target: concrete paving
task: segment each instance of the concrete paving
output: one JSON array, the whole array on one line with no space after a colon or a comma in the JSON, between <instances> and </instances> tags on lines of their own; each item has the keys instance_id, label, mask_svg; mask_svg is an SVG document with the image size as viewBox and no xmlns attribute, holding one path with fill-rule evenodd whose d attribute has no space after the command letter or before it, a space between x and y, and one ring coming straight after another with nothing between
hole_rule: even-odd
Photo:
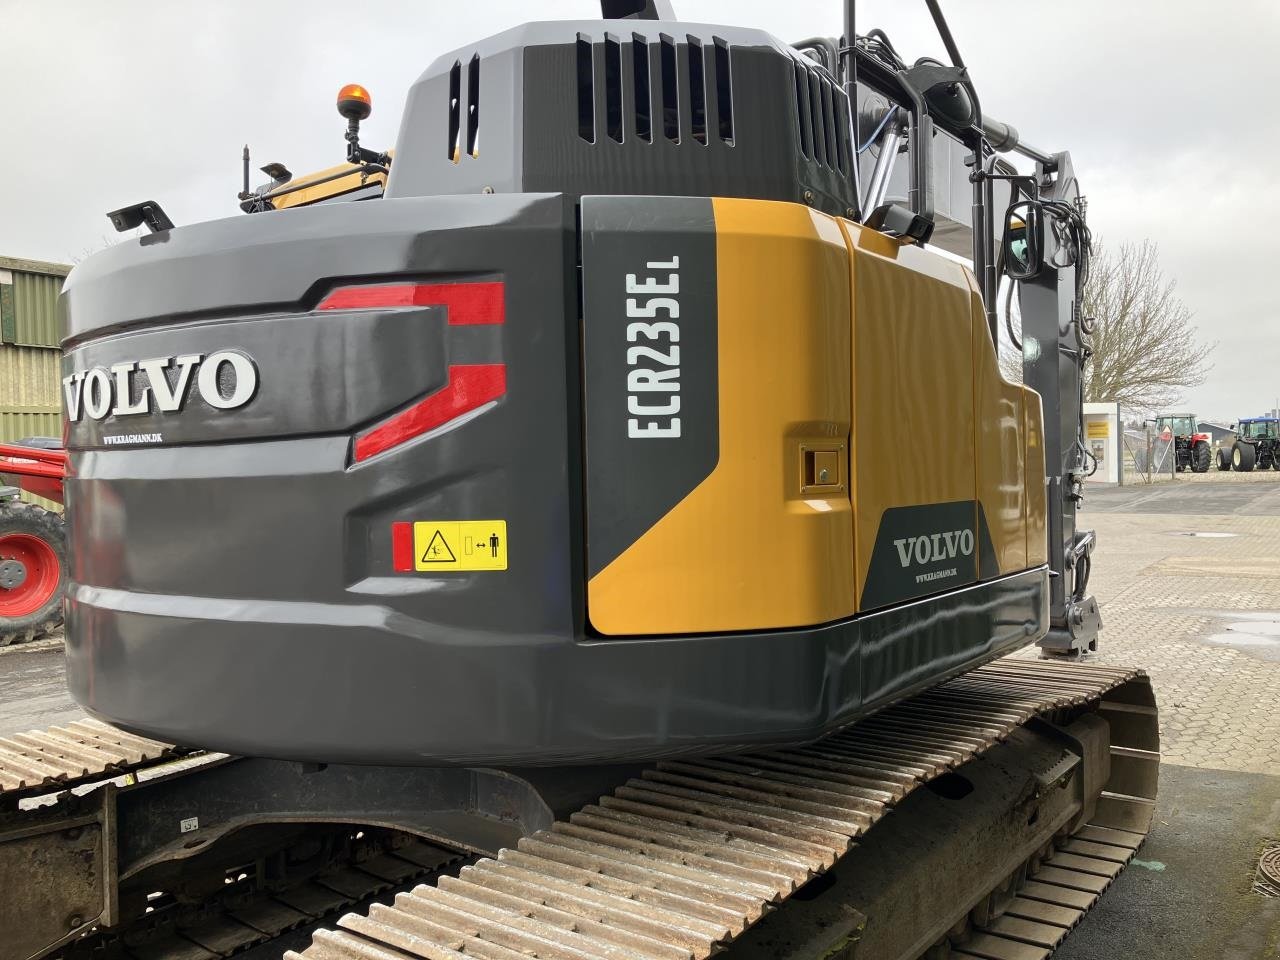
<instances>
[{"instance_id":1,"label":"concrete paving","mask_svg":"<svg viewBox=\"0 0 1280 960\"><path fill-rule=\"evenodd\" d=\"M1225 480L1091 491L1081 522L1097 529L1099 540L1092 586L1102 606L1104 629L1099 661L1141 665L1151 674L1161 708L1162 750L1165 762L1212 769L1280 775L1280 473L1223 476L1262 477L1264 482L1237 483Z\"/></svg>"},{"instance_id":2,"label":"concrete paving","mask_svg":"<svg viewBox=\"0 0 1280 960\"><path fill-rule=\"evenodd\" d=\"M0 736L53 726L82 718L85 712L67 694L64 678L64 658L61 641L57 640L0 648Z\"/></svg>"},{"instance_id":3,"label":"concrete paving","mask_svg":"<svg viewBox=\"0 0 1280 960\"><path fill-rule=\"evenodd\" d=\"M1244 474L1212 471L1205 474L1180 474L1173 478L1161 477L1149 484L1129 478L1124 486L1089 484L1086 489L1086 509L1091 512L1156 513L1180 513L1191 516L1223 515L1280 516L1280 472L1258 471Z\"/></svg>"},{"instance_id":4,"label":"concrete paving","mask_svg":"<svg viewBox=\"0 0 1280 960\"><path fill-rule=\"evenodd\" d=\"M1097 662L1141 665L1151 673L1160 705L1164 764L1156 825L1138 857L1056 955L1059 960L1166 960L1275 960L1280 957L1280 902L1251 891L1263 843L1280 839L1280 473L1206 474L1153 484L1090 488L1083 521L1099 532L1093 584L1106 624ZM0 735L67 721L82 713L62 689L63 659L56 649L34 650L0 650Z\"/></svg>"},{"instance_id":5,"label":"concrete paving","mask_svg":"<svg viewBox=\"0 0 1280 960\"><path fill-rule=\"evenodd\" d=\"M1059 950L1053 960L1273 960L1280 955L1280 899L1267 899L1251 890L1262 837L1280 837L1280 777L1163 765L1157 822L1138 855Z\"/></svg>"},{"instance_id":6,"label":"concrete paving","mask_svg":"<svg viewBox=\"0 0 1280 960\"><path fill-rule=\"evenodd\" d=\"M1089 490L1082 521L1100 535L1092 584L1102 606L1104 629L1098 662L1142 665L1151 675L1160 706L1163 763L1156 824L1138 857L1055 956L1056 960L1166 960L1274 960L1280 956L1280 901L1252 892L1257 862L1266 841L1280 838L1280 473L1182 475L1172 482Z\"/></svg>"}]
</instances>

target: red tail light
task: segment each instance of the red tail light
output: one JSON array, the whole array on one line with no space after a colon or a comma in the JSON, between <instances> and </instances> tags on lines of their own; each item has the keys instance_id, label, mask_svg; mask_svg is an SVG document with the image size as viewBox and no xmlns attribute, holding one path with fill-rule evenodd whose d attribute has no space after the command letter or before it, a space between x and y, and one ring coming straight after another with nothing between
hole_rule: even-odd
<instances>
[{"instance_id":1,"label":"red tail light","mask_svg":"<svg viewBox=\"0 0 1280 960\"><path fill-rule=\"evenodd\" d=\"M318 306L317 310L360 310L386 308L443 306L447 308L449 325L502 324L505 320L504 284L499 281L479 282L390 284L346 287L331 292Z\"/></svg>"},{"instance_id":2,"label":"red tail light","mask_svg":"<svg viewBox=\"0 0 1280 960\"><path fill-rule=\"evenodd\" d=\"M482 364L453 364L449 366L447 385L355 437L354 458L356 462L366 460L414 438L441 427L502 397L506 391L506 366L503 362ZM333 291L318 305L317 310L360 310L441 306L446 308L448 325L489 325L505 323L505 288L501 281L438 283L380 284L345 287Z\"/></svg>"},{"instance_id":3,"label":"red tail light","mask_svg":"<svg viewBox=\"0 0 1280 960\"><path fill-rule=\"evenodd\" d=\"M479 365L450 365L448 385L355 438L354 456L356 461L362 461L446 424L455 419L501 397L506 391L506 364L483 364Z\"/></svg>"}]
</instances>

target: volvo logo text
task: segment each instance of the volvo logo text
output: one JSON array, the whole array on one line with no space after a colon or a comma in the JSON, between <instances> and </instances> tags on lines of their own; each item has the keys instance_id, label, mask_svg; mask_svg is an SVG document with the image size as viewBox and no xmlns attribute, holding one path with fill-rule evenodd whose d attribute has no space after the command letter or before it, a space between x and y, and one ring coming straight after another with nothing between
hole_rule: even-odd
<instances>
[{"instance_id":1,"label":"volvo logo text","mask_svg":"<svg viewBox=\"0 0 1280 960\"><path fill-rule=\"evenodd\" d=\"M914 537L901 538L892 541L897 549L901 566L905 568L914 563L923 565L953 559L958 555L971 556L974 549L974 535L972 530L965 529Z\"/></svg>"},{"instance_id":2,"label":"volvo logo text","mask_svg":"<svg viewBox=\"0 0 1280 960\"><path fill-rule=\"evenodd\" d=\"M235 350L221 350L207 355L191 354L123 362L76 371L62 379L68 419L76 423L83 415L99 421L112 416L178 412L182 409L193 387L204 402L215 409L230 410L244 406L254 397L258 384L258 370L252 358Z\"/></svg>"}]
</instances>

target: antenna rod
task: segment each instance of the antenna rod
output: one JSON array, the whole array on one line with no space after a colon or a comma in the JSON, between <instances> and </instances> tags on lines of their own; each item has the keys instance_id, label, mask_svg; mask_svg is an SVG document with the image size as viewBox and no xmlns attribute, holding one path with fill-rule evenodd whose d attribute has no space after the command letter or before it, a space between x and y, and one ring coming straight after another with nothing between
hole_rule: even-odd
<instances>
[{"instance_id":1,"label":"antenna rod","mask_svg":"<svg viewBox=\"0 0 1280 960\"><path fill-rule=\"evenodd\" d=\"M839 60L840 80L845 83L852 102L853 92L848 85L857 80L854 75L855 65L855 57L853 49L856 42L856 0L844 0L843 47Z\"/></svg>"},{"instance_id":2,"label":"antenna rod","mask_svg":"<svg viewBox=\"0 0 1280 960\"><path fill-rule=\"evenodd\" d=\"M244 200L248 199L250 195L250 152L248 144L244 144L242 155L243 175L243 186L239 199Z\"/></svg>"}]
</instances>

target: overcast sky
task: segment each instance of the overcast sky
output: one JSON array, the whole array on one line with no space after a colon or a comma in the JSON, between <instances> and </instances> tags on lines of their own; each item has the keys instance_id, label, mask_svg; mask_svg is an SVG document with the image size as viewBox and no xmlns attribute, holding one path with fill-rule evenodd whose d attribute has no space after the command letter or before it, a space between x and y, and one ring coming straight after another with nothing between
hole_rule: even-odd
<instances>
[{"instance_id":1,"label":"overcast sky","mask_svg":"<svg viewBox=\"0 0 1280 960\"><path fill-rule=\"evenodd\" d=\"M249 142L256 165L278 159L297 172L329 166L343 158L342 124L333 107L334 93L345 82L361 82L373 91L375 108L362 136L367 145L392 145L408 86L439 53L525 20L599 16L590 0L472 0L249 2L242 0L0 0L0 88L7 106L0 148L0 255L71 262L110 241L106 211L144 199L157 199L178 224L237 214L240 147ZM1280 155L1280 127L1270 97L1280 86L1280 5L1272 0L1235 0L1209 5L1178 0L1073 0L1055 3L1002 0L944 0L944 7L988 113L1015 124L1028 141L1046 149L1070 148L1089 203L1090 226L1109 244L1150 239L1159 244L1165 269L1194 313L1205 343L1218 342L1209 382L1187 394L1183 405L1205 415L1233 418L1270 408L1280 390L1280 330L1272 282L1280 276L1274 231L1280 209L1273 164ZM672 0L681 19L762 27L786 40L840 33L840 4L834 0ZM859 0L859 32L881 25L906 59L943 53L921 0Z\"/></svg>"}]
</instances>

